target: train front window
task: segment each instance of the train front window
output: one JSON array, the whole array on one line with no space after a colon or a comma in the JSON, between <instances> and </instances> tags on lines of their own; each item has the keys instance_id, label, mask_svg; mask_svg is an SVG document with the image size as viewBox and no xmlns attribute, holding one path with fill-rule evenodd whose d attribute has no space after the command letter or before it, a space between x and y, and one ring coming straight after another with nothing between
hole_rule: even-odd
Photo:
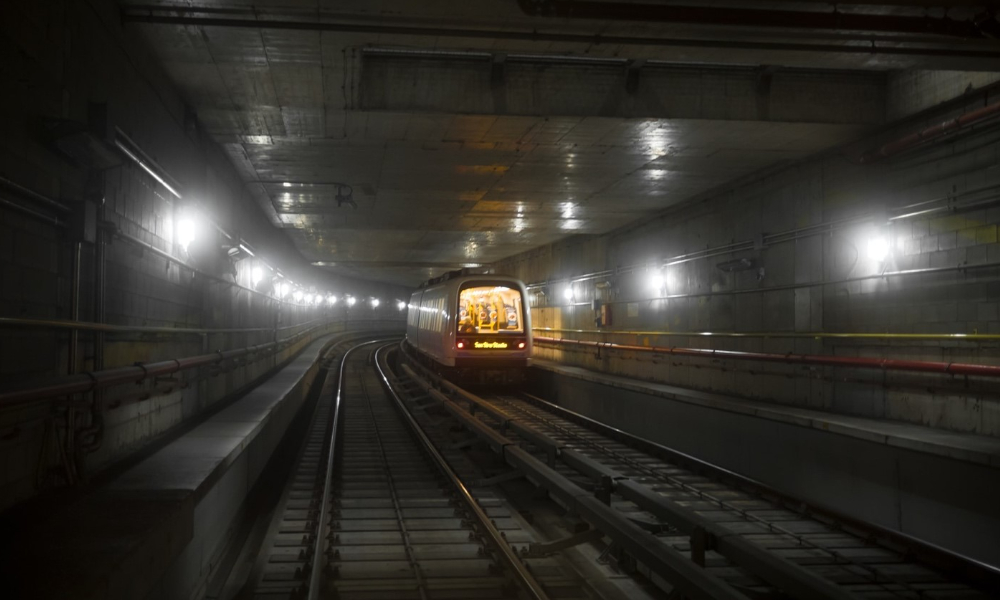
<instances>
[{"instance_id":1,"label":"train front window","mask_svg":"<svg viewBox=\"0 0 1000 600\"><path fill-rule=\"evenodd\" d=\"M519 290L501 286L478 286L461 289L459 295L458 317L458 334L487 334L524 333L522 297Z\"/></svg>"}]
</instances>

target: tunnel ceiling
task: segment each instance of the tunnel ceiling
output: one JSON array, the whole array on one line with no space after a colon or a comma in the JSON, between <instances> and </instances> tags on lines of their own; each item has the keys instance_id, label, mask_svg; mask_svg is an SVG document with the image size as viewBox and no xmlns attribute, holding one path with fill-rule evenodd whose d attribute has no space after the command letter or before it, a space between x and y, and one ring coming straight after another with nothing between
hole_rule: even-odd
<instances>
[{"instance_id":1,"label":"tunnel ceiling","mask_svg":"<svg viewBox=\"0 0 1000 600\"><path fill-rule=\"evenodd\" d=\"M247 2L186 2L184 8L141 0L123 3L126 26L140 29L206 130L222 145L271 221L288 232L306 259L339 273L411 285L449 268L494 261L569 235L602 233L688 200L742 176L854 139L885 121L885 71L903 68L984 69L1000 58L997 43L976 32L994 26L974 2L957 3L948 13L932 8L845 3L839 9L873 31L839 30L822 21L830 5L818 2L741 2L740 7L772 11L760 20L725 12L726 2L701 2L693 14L643 13L644 7L596 3L588 14L561 16L570 3L515 1L330 2L311 0ZM818 18L808 28L788 27L782 11L805 11ZM933 25L933 33L912 31L915 17ZM336 200L350 193L358 208Z\"/></svg>"}]
</instances>

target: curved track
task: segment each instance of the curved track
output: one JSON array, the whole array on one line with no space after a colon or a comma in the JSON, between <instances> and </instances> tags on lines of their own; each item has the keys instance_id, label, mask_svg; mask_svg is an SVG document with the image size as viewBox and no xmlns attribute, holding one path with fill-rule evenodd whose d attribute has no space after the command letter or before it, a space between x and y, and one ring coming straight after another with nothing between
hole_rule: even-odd
<instances>
[{"instance_id":1,"label":"curved track","mask_svg":"<svg viewBox=\"0 0 1000 600\"><path fill-rule=\"evenodd\" d=\"M508 543L530 540L502 500L470 492L403 406L392 375L376 358L381 341L373 340L349 347L338 361L328 359L330 373L318 398L309 428L258 555L257 566L240 598L336 598L344 600L467 598L580 598L562 576L540 576L537 580Z\"/></svg>"},{"instance_id":2,"label":"curved track","mask_svg":"<svg viewBox=\"0 0 1000 600\"><path fill-rule=\"evenodd\" d=\"M642 543L632 545L628 553L662 550L660 558L649 552L646 568L693 596L716 597L724 590L733 597L984 599L1000 593L998 570L911 538L791 498L754 481L591 420L526 394L475 395L414 366L413 378L462 423L572 510L593 510L591 522L624 548L636 535L627 533L622 520L643 527ZM697 572L686 571L677 562L679 556L700 568ZM594 496L602 501L605 508L591 507Z\"/></svg>"}]
</instances>

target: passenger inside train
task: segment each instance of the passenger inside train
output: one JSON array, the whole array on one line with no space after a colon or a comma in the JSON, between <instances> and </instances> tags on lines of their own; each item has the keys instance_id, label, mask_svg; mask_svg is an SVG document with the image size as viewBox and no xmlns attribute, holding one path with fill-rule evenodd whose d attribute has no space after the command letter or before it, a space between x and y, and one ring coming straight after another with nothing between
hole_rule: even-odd
<instances>
[{"instance_id":1,"label":"passenger inside train","mask_svg":"<svg viewBox=\"0 0 1000 600\"><path fill-rule=\"evenodd\" d=\"M518 290L502 286L480 286L461 289L459 304L458 333L523 333L523 310L521 294Z\"/></svg>"}]
</instances>

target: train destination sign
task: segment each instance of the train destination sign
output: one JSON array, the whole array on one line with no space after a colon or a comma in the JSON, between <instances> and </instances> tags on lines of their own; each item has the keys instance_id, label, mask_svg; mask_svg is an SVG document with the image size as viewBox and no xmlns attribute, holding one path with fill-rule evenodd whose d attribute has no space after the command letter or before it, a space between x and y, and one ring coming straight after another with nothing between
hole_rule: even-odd
<instances>
[{"instance_id":1,"label":"train destination sign","mask_svg":"<svg viewBox=\"0 0 1000 600\"><path fill-rule=\"evenodd\" d=\"M479 349L507 349L508 347L507 342L489 341L475 341L474 348Z\"/></svg>"}]
</instances>

